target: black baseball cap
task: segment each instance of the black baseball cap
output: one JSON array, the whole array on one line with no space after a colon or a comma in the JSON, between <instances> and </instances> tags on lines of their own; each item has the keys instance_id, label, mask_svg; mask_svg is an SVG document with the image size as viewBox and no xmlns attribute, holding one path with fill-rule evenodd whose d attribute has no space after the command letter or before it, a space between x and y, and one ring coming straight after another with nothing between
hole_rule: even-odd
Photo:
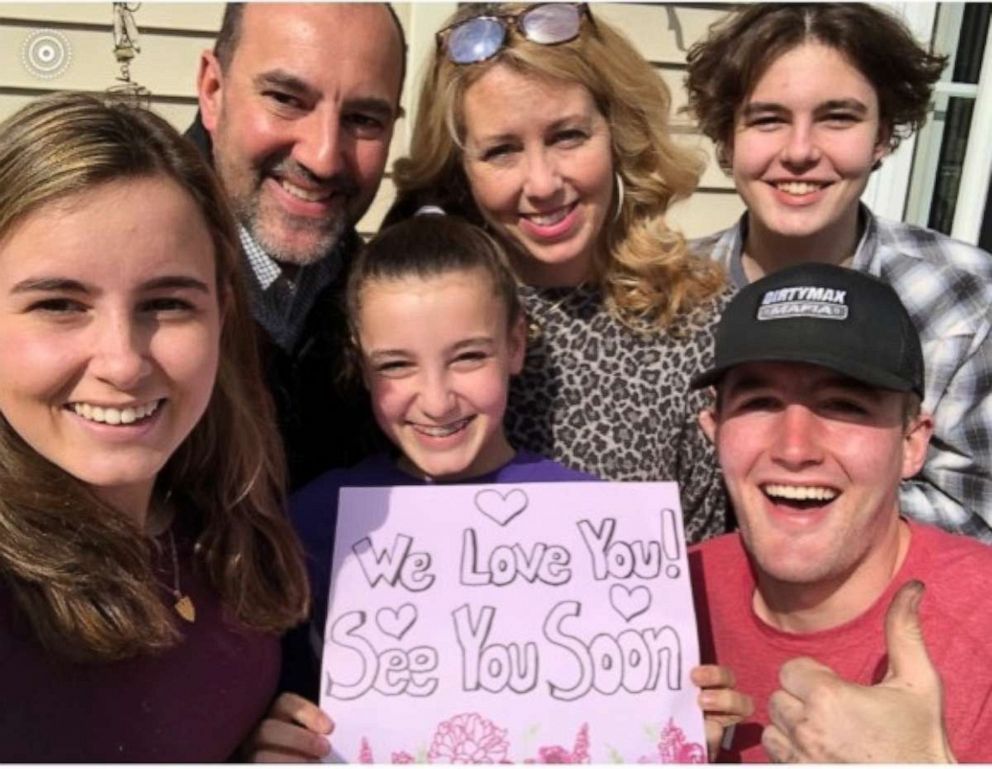
<instances>
[{"instance_id":1,"label":"black baseball cap","mask_svg":"<svg viewBox=\"0 0 992 769\"><path fill-rule=\"evenodd\" d=\"M713 367L691 379L693 389L717 383L728 370L740 364L756 362L800 362L820 365L874 387L903 392L913 392L924 398L924 363L919 336L908 313L894 289L873 276L836 265L809 263L783 269L746 286L730 300L717 326Z\"/></svg>"}]
</instances>

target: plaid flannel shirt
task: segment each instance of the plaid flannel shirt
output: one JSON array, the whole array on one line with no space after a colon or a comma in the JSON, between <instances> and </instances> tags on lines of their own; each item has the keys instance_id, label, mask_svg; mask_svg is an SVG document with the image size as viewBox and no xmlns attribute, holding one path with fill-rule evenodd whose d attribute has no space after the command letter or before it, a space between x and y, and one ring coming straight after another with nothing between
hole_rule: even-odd
<instances>
[{"instance_id":1,"label":"plaid flannel shirt","mask_svg":"<svg viewBox=\"0 0 992 769\"><path fill-rule=\"evenodd\" d=\"M879 218L862 205L861 212L865 229L850 266L876 276L892 286L905 304L920 334L925 362L926 394L923 407L933 415L935 428L924 469L901 485L901 511L907 516L992 543L992 317L992 254L934 231ZM747 284L741 260L746 231L746 212L736 226L692 242L694 252L718 260L726 269L732 283L738 287Z\"/></svg>"}]
</instances>

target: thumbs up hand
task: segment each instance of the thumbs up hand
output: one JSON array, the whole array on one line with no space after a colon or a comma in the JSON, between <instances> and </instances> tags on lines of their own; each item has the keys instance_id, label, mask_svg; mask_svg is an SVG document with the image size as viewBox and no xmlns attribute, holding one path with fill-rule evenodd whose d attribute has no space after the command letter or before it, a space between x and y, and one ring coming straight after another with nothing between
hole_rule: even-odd
<instances>
[{"instance_id":1,"label":"thumbs up hand","mask_svg":"<svg viewBox=\"0 0 992 769\"><path fill-rule=\"evenodd\" d=\"M889 665L886 675L878 685L868 687L853 684L843 680L827 667L809 658L794 658L781 667L780 689L771 696L769 703L770 725L763 731L762 744L772 761L789 763L882 762L954 762L943 722L941 680L928 655L919 623L918 610L924 587L920 581L911 581L902 586L893 598L886 616L885 631Z\"/></svg>"}]
</instances>

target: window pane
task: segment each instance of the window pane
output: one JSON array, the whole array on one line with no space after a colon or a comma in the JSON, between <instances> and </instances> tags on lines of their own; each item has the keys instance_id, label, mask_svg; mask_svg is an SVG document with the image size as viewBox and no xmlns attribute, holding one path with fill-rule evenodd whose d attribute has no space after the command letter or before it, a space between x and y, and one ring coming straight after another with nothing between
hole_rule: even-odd
<instances>
[{"instance_id":1,"label":"window pane","mask_svg":"<svg viewBox=\"0 0 992 769\"><path fill-rule=\"evenodd\" d=\"M944 115L944 128L927 224L931 228L947 234L951 233L974 105L973 98L949 97ZM979 77L992 7L986 3L964 5L954 58L952 82L977 84Z\"/></svg>"}]
</instances>

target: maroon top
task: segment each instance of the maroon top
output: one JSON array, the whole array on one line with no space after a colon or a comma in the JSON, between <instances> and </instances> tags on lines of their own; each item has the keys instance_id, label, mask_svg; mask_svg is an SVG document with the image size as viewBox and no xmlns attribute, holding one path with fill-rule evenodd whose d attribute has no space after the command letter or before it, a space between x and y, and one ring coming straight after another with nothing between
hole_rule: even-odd
<instances>
[{"instance_id":1,"label":"maroon top","mask_svg":"<svg viewBox=\"0 0 992 769\"><path fill-rule=\"evenodd\" d=\"M163 654L142 656L120 662L83 665L65 661L43 651L20 620L15 627L12 600L0 582L0 762L215 762L229 759L250 731L265 715L275 691L279 670L278 638L239 627L237 623L224 620L218 598L204 580L195 578L190 569L190 542L178 541L182 590L192 598L197 613L194 625L175 617L184 639ZM172 585L171 554L167 543L164 548L163 583ZM171 602L170 593L163 588L163 597Z\"/></svg>"}]
</instances>

